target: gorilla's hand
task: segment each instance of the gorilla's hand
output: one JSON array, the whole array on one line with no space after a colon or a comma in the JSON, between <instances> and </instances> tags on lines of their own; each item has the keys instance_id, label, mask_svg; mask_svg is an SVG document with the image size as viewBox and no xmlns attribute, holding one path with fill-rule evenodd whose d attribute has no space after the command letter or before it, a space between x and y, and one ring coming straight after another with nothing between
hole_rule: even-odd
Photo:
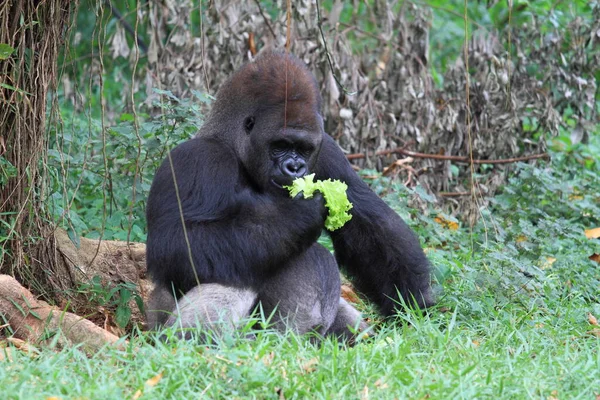
<instances>
[{"instance_id":1,"label":"gorilla's hand","mask_svg":"<svg viewBox=\"0 0 600 400\"><path fill-rule=\"evenodd\" d=\"M320 235L324 227L325 220L328 213L322 194L317 192L310 198L306 198L302 192L301 192L292 200L294 209L295 207L298 212L298 216L307 222L307 225L310 237L314 237L314 241L316 241Z\"/></svg>"}]
</instances>

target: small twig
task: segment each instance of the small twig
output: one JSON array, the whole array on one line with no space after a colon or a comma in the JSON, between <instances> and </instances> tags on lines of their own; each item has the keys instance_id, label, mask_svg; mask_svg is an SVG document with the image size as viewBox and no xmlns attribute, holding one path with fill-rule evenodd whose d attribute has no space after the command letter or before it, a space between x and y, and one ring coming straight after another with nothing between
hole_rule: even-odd
<instances>
[{"instance_id":1,"label":"small twig","mask_svg":"<svg viewBox=\"0 0 600 400\"><path fill-rule=\"evenodd\" d=\"M258 8L260 13L264 20L265 24L269 30L274 40L277 37L275 33L268 20L263 12L262 8L258 0L255 0L255 2Z\"/></svg>"},{"instance_id":2,"label":"small twig","mask_svg":"<svg viewBox=\"0 0 600 400\"><path fill-rule=\"evenodd\" d=\"M125 19L118 9L112 4L110 0L105 0L105 4L110 8L111 12L123 27L130 35L134 37L134 41L136 38L138 47L142 49L143 53L146 55L148 48L143 39L137 35L137 33L131 25Z\"/></svg>"},{"instance_id":3,"label":"small twig","mask_svg":"<svg viewBox=\"0 0 600 400\"><path fill-rule=\"evenodd\" d=\"M464 191L466 192L439 192L438 195L442 197L459 197L472 195L470 194L472 193Z\"/></svg>"},{"instance_id":4,"label":"small twig","mask_svg":"<svg viewBox=\"0 0 600 400\"><path fill-rule=\"evenodd\" d=\"M504 164L525 161L542 158L547 159L551 157L546 153L536 154L514 158L500 159L475 159L471 160L466 156L456 156L432 154L414 152L401 148L390 150L385 150L375 153L375 156L381 156L393 154L400 154L411 157L431 159L446 161L451 161L459 163L474 164ZM347 160L361 159L366 158L366 155L361 153L355 153L346 155Z\"/></svg>"},{"instance_id":5,"label":"small twig","mask_svg":"<svg viewBox=\"0 0 600 400\"><path fill-rule=\"evenodd\" d=\"M329 51L324 33L322 27L322 20L320 10L320 5L319 0L316 0L317 18L317 24L323 43L328 63L332 73L334 79L338 86L345 94L354 96L355 92L349 92L342 84L335 73L333 63L331 59L331 55Z\"/></svg>"}]
</instances>

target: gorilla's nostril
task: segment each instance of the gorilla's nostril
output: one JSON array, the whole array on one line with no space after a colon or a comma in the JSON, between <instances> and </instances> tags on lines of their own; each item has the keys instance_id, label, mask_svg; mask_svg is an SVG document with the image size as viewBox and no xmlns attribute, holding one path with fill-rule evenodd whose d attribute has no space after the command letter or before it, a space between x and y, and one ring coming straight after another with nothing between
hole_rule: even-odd
<instances>
[{"instance_id":1,"label":"gorilla's nostril","mask_svg":"<svg viewBox=\"0 0 600 400\"><path fill-rule=\"evenodd\" d=\"M303 176L306 172L306 165L303 160L293 159L289 159L284 162L283 167L283 172L287 175L291 177L299 177Z\"/></svg>"}]
</instances>

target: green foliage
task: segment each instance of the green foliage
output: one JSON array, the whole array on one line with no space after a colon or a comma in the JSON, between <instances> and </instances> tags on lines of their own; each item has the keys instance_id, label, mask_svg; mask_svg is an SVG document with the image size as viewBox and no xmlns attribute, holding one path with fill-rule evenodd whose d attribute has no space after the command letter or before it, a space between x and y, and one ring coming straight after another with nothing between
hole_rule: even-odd
<instances>
[{"instance_id":1,"label":"green foliage","mask_svg":"<svg viewBox=\"0 0 600 400\"><path fill-rule=\"evenodd\" d=\"M191 137L197 132L202 122L202 117L199 104L209 102L210 98L196 91L193 99L179 99L168 91L155 90L158 94L168 97L170 101L155 104L160 111L156 116L141 114L136 116L130 113L121 113L119 124L107 129L103 136L101 122L93 118L83 119L81 115L69 109L63 109L62 116L64 125L61 131L51 132L51 141L48 153L48 166L53 181L47 203L53 217L67 229L76 244L78 235L94 238L141 241L145 241L145 204L154 172L165 157L167 152L173 145Z\"/></svg>"},{"instance_id":2,"label":"green foliage","mask_svg":"<svg viewBox=\"0 0 600 400\"><path fill-rule=\"evenodd\" d=\"M13 52L14 52L14 48L9 45L4 43L0 43L0 61L8 59Z\"/></svg>"},{"instance_id":3,"label":"green foliage","mask_svg":"<svg viewBox=\"0 0 600 400\"><path fill-rule=\"evenodd\" d=\"M537 1L514 0L510 13L506 2L469 2L465 11L465 2L461 0L428 0L420 4L430 6L433 14L433 21L430 34L431 52L431 62L436 82L442 84L443 75L449 66L462 56L465 36L465 12L468 19L466 27L470 35L476 31L490 33L499 32L500 42L508 51L509 45L507 33L508 29L512 30L512 36L518 35L520 27L536 25L542 35L558 29L562 34L562 29L576 16L592 22L592 9L596 3L585 0L581 0L566 2L559 2L548 0ZM536 47L538 40L532 40L529 44L524 42L522 45ZM515 51L514 45L511 50ZM491 7L486 6L491 3Z\"/></svg>"},{"instance_id":4,"label":"green foliage","mask_svg":"<svg viewBox=\"0 0 600 400\"><path fill-rule=\"evenodd\" d=\"M9 179L16 177L17 173L17 170L14 165L7 160L7 159L0 155L0 186L3 186L7 184Z\"/></svg>"},{"instance_id":5,"label":"green foliage","mask_svg":"<svg viewBox=\"0 0 600 400\"><path fill-rule=\"evenodd\" d=\"M129 302L133 298L139 310L144 311L143 300L137 291L136 284L131 282L125 282L109 287L103 285L99 276L94 276L89 283L82 283L78 289L78 293L83 293L87 298L91 307L100 306L109 308L115 310L115 321L120 327L125 328L130 321L131 313Z\"/></svg>"}]
</instances>

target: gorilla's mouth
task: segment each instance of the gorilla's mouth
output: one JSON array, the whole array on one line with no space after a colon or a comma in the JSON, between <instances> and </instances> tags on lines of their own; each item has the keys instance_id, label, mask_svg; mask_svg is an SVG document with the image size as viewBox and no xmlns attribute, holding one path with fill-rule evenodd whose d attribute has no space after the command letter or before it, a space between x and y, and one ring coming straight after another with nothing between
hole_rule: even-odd
<instances>
[{"instance_id":1,"label":"gorilla's mouth","mask_svg":"<svg viewBox=\"0 0 600 400\"><path fill-rule=\"evenodd\" d=\"M275 186L283 190L288 190L284 188L286 187L284 186L289 186L292 184L293 180L292 178L283 176L277 176L271 178L271 183Z\"/></svg>"}]
</instances>

